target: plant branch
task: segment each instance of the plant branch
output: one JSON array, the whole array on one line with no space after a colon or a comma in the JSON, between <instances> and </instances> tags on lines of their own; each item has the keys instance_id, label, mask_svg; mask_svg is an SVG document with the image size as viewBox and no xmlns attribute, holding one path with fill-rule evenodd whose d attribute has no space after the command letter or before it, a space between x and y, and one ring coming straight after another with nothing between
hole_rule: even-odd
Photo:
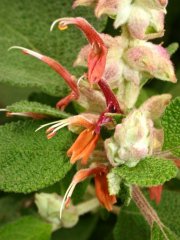
<instances>
[{"instance_id":1,"label":"plant branch","mask_svg":"<svg viewBox=\"0 0 180 240\"><path fill-rule=\"evenodd\" d=\"M155 221L162 229L163 224L155 211L151 206L146 199L138 186L133 186L132 191L132 196L135 203L140 210L142 214L151 227Z\"/></svg>"}]
</instances>

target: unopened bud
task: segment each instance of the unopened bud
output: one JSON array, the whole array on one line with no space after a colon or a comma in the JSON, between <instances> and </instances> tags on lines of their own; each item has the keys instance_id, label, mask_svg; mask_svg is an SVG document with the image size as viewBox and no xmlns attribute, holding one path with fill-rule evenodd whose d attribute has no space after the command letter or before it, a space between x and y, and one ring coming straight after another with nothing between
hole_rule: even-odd
<instances>
[{"instance_id":1,"label":"unopened bud","mask_svg":"<svg viewBox=\"0 0 180 240\"><path fill-rule=\"evenodd\" d=\"M55 193L50 193L52 194L46 193L36 193L35 196L35 202L38 209L38 211L42 218L43 218L47 221L52 224L53 230L53 231L59 228L63 227L68 228L72 227L78 223L79 217L75 207L71 205L66 209L63 212L61 220L59 214L60 209L60 205L61 205L63 198L58 195Z\"/></svg>"},{"instance_id":2,"label":"unopened bud","mask_svg":"<svg viewBox=\"0 0 180 240\"><path fill-rule=\"evenodd\" d=\"M149 42L141 41L140 40L139 45L138 45L127 50L124 56L125 61L129 64L129 66L137 70L138 71L143 71L148 73L152 76L165 81L169 81L175 83L177 80L175 75L174 68L170 59L169 55L165 49L162 46L153 44Z\"/></svg>"},{"instance_id":3,"label":"unopened bud","mask_svg":"<svg viewBox=\"0 0 180 240\"><path fill-rule=\"evenodd\" d=\"M145 112L139 110L135 110L129 114L125 119L122 124L118 124L116 127L114 136L112 138L105 140L105 147L108 159L114 165L119 165L124 164L130 167L134 167L139 161L150 153L151 145L151 137L153 122L147 117Z\"/></svg>"}]
</instances>

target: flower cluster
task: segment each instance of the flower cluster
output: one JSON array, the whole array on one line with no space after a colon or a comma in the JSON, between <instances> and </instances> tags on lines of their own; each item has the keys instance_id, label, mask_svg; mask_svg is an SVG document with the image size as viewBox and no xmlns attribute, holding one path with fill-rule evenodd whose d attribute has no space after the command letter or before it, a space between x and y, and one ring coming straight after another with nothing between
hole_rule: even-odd
<instances>
[{"instance_id":1,"label":"flower cluster","mask_svg":"<svg viewBox=\"0 0 180 240\"><path fill-rule=\"evenodd\" d=\"M80 170L76 173L62 201L61 210L61 215L64 204L68 205L71 196L76 185L85 179L90 176L94 176L96 194L99 201L107 210L112 210L114 202L116 204L116 196L109 191L108 186L108 174L111 168L124 164L130 167L136 166L144 157L152 155L161 150L163 141L163 132L161 128L156 128L155 122L162 114L171 97L169 94L165 94L152 97L136 109L135 105L141 89L149 79L154 78L175 83L176 78L171 60L167 50L160 45L156 45L146 40L162 36L164 29L164 17L167 1L157 0L124 0L120 1L116 0L76 0L73 6L76 7L80 5L89 6L95 6L95 13L99 18L103 13L115 18L114 27L122 26L122 32L121 36L112 37L106 34L100 34L84 19L80 17L74 18L62 18L58 19L51 25L51 31L57 23L60 30L68 29L68 25L74 25L83 32L89 42L86 46L82 48L74 63L75 66L87 66L87 72L83 76L77 77L72 75L59 63L53 59L28 49L20 47L13 47L21 49L24 53L39 59L48 65L60 75L66 82L71 90L70 94L59 101L56 105L58 109L64 109L72 101L76 101L85 109L84 113L61 120L43 125L38 130L44 127L49 126L46 132L48 139L52 138L61 128L68 126L70 130L79 134L76 140L67 152L70 159L71 164L78 162ZM108 130L114 130L112 136L104 141L103 141L101 134L103 126ZM114 115L123 118L122 122L116 123L113 118ZM151 189L151 197L159 201L159 195L154 194L153 189ZM94 156L94 152L95 148L97 152L105 153Z\"/></svg>"}]
</instances>

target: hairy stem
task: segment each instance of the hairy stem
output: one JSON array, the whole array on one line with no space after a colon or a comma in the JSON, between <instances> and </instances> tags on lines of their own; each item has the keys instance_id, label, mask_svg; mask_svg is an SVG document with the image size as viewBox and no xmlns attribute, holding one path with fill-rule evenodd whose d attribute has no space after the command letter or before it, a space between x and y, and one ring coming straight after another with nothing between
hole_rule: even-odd
<instances>
[{"instance_id":1,"label":"hairy stem","mask_svg":"<svg viewBox=\"0 0 180 240\"><path fill-rule=\"evenodd\" d=\"M155 221L159 226L162 230L163 224L164 223L162 223L154 209L153 209L144 196L139 187L135 186L133 186L132 195L134 201L137 206L140 210L142 214L151 227Z\"/></svg>"}]
</instances>

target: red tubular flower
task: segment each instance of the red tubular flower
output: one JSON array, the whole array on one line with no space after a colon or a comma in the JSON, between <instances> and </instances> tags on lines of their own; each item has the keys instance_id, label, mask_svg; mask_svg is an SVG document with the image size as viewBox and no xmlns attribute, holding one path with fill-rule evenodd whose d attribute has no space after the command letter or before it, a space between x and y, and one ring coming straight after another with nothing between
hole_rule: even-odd
<instances>
[{"instance_id":1,"label":"red tubular flower","mask_svg":"<svg viewBox=\"0 0 180 240\"><path fill-rule=\"evenodd\" d=\"M113 210L112 209L113 204L115 204L117 200L116 199L115 195L110 195L108 190L108 186L107 177L108 170L105 172L99 172L99 173L95 175L95 188L97 197L100 203L109 211Z\"/></svg>"},{"instance_id":2,"label":"red tubular flower","mask_svg":"<svg viewBox=\"0 0 180 240\"><path fill-rule=\"evenodd\" d=\"M153 200L155 200L156 204L159 204L161 200L161 196L163 188L163 185L157 185L159 186L154 186L149 188L150 199Z\"/></svg>"},{"instance_id":3,"label":"red tubular flower","mask_svg":"<svg viewBox=\"0 0 180 240\"><path fill-rule=\"evenodd\" d=\"M102 39L99 34L84 18L78 17L76 18L61 18L54 21L51 27L51 31L52 30L55 24L59 22L59 29L62 30L66 29L68 24L73 24L77 26L85 35L90 43L92 47L88 57L88 79L91 84L99 81L101 78L104 72L106 61L107 49Z\"/></svg>"},{"instance_id":4,"label":"red tubular flower","mask_svg":"<svg viewBox=\"0 0 180 240\"><path fill-rule=\"evenodd\" d=\"M70 162L73 164L78 160L82 159L81 160L81 162L83 165L87 164L88 159L91 154L96 146L97 142L99 138L99 134L95 134L94 127L89 129L89 128L82 131L74 143L67 152L67 156L71 156Z\"/></svg>"},{"instance_id":5,"label":"red tubular flower","mask_svg":"<svg viewBox=\"0 0 180 240\"><path fill-rule=\"evenodd\" d=\"M96 146L97 142L99 138L99 134L95 134L95 129L97 118L97 116L92 114L86 114L82 115L79 115L67 118L67 119L60 120L50 123L45 124L39 127L36 131L37 131L47 126L52 125L46 130L47 136L48 140L49 139L55 136L58 130L62 129L62 128L70 125L73 126L78 126L86 128L86 129L81 132L77 138L74 143L67 152L68 157L72 156L71 157L70 161L73 165L76 161L80 160L83 165L87 164L87 161L89 157L93 151Z\"/></svg>"},{"instance_id":6,"label":"red tubular flower","mask_svg":"<svg viewBox=\"0 0 180 240\"><path fill-rule=\"evenodd\" d=\"M116 198L115 195L110 195L108 189L107 175L109 171L108 167L104 165L99 165L99 166L92 168L83 169L79 171L75 174L71 183L67 190L62 203L60 211L60 218L64 207L64 203L67 206L69 202L73 192L75 188L78 183L84 180L90 176L94 175L95 181L95 188L97 197L100 203L109 211L113 210L112 209L113 204L117 203L116 202Z\"/></svg>"},{"instance_id":7,"label":"red tubular flower","mask_svg":"<svg viewBox=\"0 0 180 240\"><path fill-rule=\"evenodd\" d=\"M53 59L49 57L45 56L41 54L25 48L17 46L15 46L10 49L15 48L22 50L23 53L26 54L30 55L40 60L45 63L58 73L66 82L71 89L72 91L70 94L63 99L59 101L56 105L57 108L59 108L63 109L68 105L70 101L77 99L79 97L79 93L77 85L75 81L75 77L70 74L62 65Z\"/></svg>"}]
</instances>

